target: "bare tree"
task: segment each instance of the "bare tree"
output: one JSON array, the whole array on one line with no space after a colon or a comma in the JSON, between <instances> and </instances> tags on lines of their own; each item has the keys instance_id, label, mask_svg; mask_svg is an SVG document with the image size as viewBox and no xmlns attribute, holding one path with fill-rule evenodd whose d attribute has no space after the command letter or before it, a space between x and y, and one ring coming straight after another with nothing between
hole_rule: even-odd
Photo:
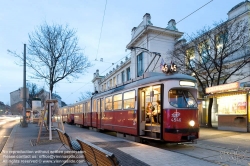
<instances>
[{"instance_id":1,"label":"bare tree","mask_svg":"<svg viewBox=\"0 0 250 166\"><path fill-rule=\"evenodd\" d=\"M92 92L90 91L84 91L86 92L81 92L81 96L79 97L79 101L87 99L92 97Z\"/></svg>"},{"instance_id":2,"label":"bare tree","mask_svg":"<svg viewBox=\"0 0 250 166\"><path fill-rule=\"evenodd\" d=\"M68 28L68 26L56 25L51 26L46 23L36 29L33 33L29 34L29 38L28 53L26 59L27 67L28 67L34 70L34 78L40 79L44 79L48 86L51 94L52 94L53 90L55 84L64 79L68 80L78 78L78 74L84 74L91 65L87 57L83 55L81 51L82 51L78 45L78 40L76 36L76 31ZM12 54L19 57L22 61L23 57L13 52L9 51Z\"/></svg>"},{"instance_id":3,"label":"bare tree","mask_svg":"<svg viewBox=\"0 0 250 166\"><path fill-rule=\"evenodd\" d=\"M29 99L28 97L27 102L30 108L32 108L32 102L33 98L37 97L37 95L39 91L39 90L36 84L34 83L27 83L26 87L29 89Z\"/></svg>"},{"instance_id":4,"label":"bare tree","mask_svg":"<svg viewBox=\"0 0 250 166\"><path fill-rule=\"evenodd\" d=\"M223 84L231 82L235 82L243 79L250 76L250 72L243 68L250 62L249 50L250 40L249 31L249 27L247 21L243 20L238 20L234 19L236 20L232 20L215 24L215 28L211 29L212 28L206 27L201 30L193 37L188 36L189 42L186 42L186 39L180 40L176 45L175 50L171 53L174 61L178 66L183 66L182 68L178 68L180 72L193 75L198 81L199 93L201 97L207 96L205 89L212 86ZM210 98L208 108L208 126L212 128L211 113L213 101L213 98Z\"/></svg>"}]
</instances>

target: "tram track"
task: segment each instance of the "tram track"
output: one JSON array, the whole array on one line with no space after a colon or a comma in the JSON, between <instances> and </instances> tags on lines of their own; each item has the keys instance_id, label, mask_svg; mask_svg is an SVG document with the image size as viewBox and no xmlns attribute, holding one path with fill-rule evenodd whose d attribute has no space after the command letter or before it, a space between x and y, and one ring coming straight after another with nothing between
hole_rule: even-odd
<instances>
[{"instance_id":1,"label":"tram track","mask_svg":"<svg viewBox=\"0 0 250 166\"><path fill-rule=\"evenodd\" d=\"M239 149L239 144L236 144L227 141L230 140L230 138L232 142L240 142L240 144L243 140L245 143L245 139L241 138L233 138L229 137L234 135L233 134L229 134L225 133L226 134L218 134L219 138L223 138L228 143L223 143L219 141L213 140L218 138L216 137L209 137L213 141L209 141L208 137L203 137L207 139L199 139L197 143L179 143L181 144L173 143L162 143L155 141L148 140L143 143L144 144L166 150L176 153L191 157L195 159L203 160L204 161L214 164L222 166L246 166L246 164L250 163L250 149L247 147L242 146L241 145ZM113 132L111 132L112 134L104 132L105 134L115 136ZM242 160L246 160L244 162L240 161Z\"/></svg>"},{"instance_id":2,"label":"tram track","mask_svg":"<svg viewBox=\"0 0 250 166\"><path fill-rule=\"evenodd\" d=\"M235 148L215 145L203 143L198 143L196 144L177 144L170 146L166 144L157 144L149 145L156 147L173 152L187 156L197 159L216 164L223 166L229 166L234 165L241 166L245 166L246 163L250 163L250 151L245 149ZM199 153L201 152L206 153L206 156L202 157L198 157L200 156Z\"/></svg>"}]
</instances>

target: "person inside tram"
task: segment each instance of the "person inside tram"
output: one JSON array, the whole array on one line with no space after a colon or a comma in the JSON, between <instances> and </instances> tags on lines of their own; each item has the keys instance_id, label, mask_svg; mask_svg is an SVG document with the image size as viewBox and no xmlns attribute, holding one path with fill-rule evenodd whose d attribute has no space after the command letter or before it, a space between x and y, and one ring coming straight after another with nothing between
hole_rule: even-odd
<instances>
[{"instance_id":1,"label":"person inside tram","mask_svg":"<svg viewBox=\"0 0 250 166\"><path fill-rule=\"evenodd\" d=\"M146 122L148 123L152 121L153 122L152 114L153 110L153 106L151 102L148 102L146 112L147 116L146 117Z\"/></svg>"},{"instance_id":2,"label":"person inside tram","mask_svg":"<svg viewBox=\"0 0 250 166\"><path fill-rule=\"evenodd\" d=\"M154 106L155 108L156 109L152 112L153 116L154 122L159 123L160 123L161 115L160 109L161 111L160 104L160 100L155 101L158 103Z\"/></svg>"}]
</instances>

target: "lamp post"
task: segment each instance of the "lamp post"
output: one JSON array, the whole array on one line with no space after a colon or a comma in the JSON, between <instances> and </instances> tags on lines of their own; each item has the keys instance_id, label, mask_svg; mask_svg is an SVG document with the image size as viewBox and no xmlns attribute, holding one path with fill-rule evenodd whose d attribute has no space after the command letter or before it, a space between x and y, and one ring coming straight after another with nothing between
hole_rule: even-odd
<instances>
[{"instance_id":1,"label":"lamp post","mask_svg":"<svg viewBox=\"0 0 250 166\"><path fill-rule=\"evenodd\" d=\"M23 67L24 65L23 70L23 116L22 127L28 127L28 125L26 121L26 44L24 44L24 57L23 61L24 63Z\"/></svg>"}]
</instances>

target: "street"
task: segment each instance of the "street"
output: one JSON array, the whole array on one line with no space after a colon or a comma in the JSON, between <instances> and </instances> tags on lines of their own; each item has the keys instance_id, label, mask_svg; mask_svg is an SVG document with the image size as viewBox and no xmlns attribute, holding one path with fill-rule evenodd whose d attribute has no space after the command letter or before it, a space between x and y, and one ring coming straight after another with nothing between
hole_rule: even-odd
<instances>
[{"instance_id":1,"label":"street","mask_svg":"<svg viewBox=\"0 0 250 166\"><path fill-rule=\"evenodd\" d=\"M14 126L15 125L20 121L17 121L21 118L13 116L0 116L0 154L6 142L7 141Z\"/></svg>"}]
</instances>

